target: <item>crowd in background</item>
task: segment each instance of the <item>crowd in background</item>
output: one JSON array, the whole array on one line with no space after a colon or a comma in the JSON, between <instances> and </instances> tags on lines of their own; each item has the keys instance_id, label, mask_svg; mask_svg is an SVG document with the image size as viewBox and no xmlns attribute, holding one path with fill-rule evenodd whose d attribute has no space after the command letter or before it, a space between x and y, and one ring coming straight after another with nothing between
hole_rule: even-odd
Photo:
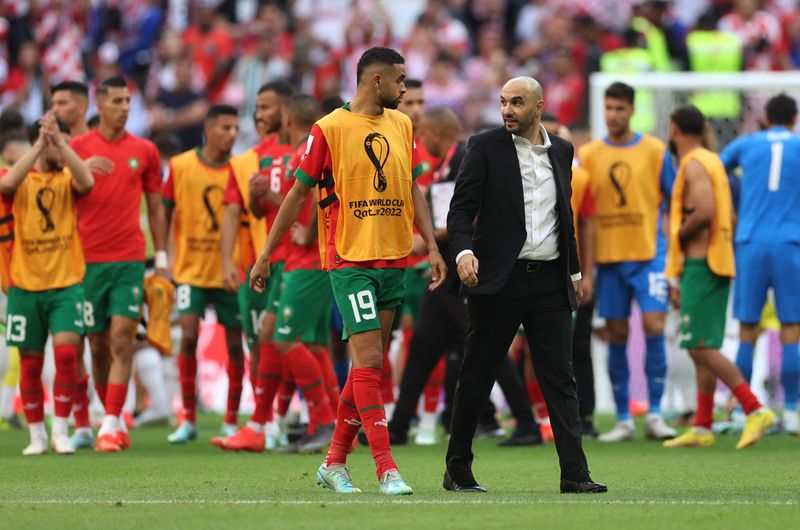
<instances>
[{"instance_id":1,"label":"crowd in background","mask_svg":"<svg viewBox=\"0 0 800 530\"><path fill-rule=\"evenodd\" d=\"M324 100L337 95L347 100L355 90L354 66L358 57L371 45L390 45L404 53L409 77L424 80L429 106L449 106L459 114L468 133L497 122L497 101L502 82L517 75L531 75L543 82L549 112L568 126L579 127L587 123L587 86L589 74L596 71L668 71L713 69L784 70L800 67L800 13L794 0L245 0L2 0L0 27L0 107L18 108L27 123L33 123L50 105L49 87L64 80L83 80L91 85L120 72L130 79L135 92L128 130L143 137L165 134L178 139L182 150L201 144L203 118L210 104L227 103L239 107L242 118L253 116L257 88L272 79L285 78L302 91ZM730 33L739 39L734 61L718 61L710 67L695 59L701 48L693 51L693 31ZM258 141L251 119L245 119L237 147L239 152Z\"/></svg>"}]
</instances>

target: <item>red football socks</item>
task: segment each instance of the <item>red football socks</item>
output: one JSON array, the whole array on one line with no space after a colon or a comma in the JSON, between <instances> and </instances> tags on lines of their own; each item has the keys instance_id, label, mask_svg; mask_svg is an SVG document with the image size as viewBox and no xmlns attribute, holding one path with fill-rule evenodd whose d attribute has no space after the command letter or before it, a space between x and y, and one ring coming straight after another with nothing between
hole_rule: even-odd
<instances>
[{"instance_id":1,"label":"red football socks","mask_svg":"<svg viewBox=\"0 0 800 530\"><path fill-rule=\"evenodd\" d=\"M330 356L326 348L314 353L314 356L318 363L322 372L326 391L331 409L332 414L336 416L340 395L338 380L336 376Z\"/></svg>"},{"instance_id":2,"label":"red football socks","mask_svg":"<svg viewBox=\"0 0 800 530\"><path fill-rule=\"evenodd\" d=\"M334 422L335 418L331 410L324 384L323 375L313 355L304 345L298 344L286 354L285 361L295 381L304 394L308 407L310 421L316 425L322 425Z\"/></svg>"},{"instance_id":3,"label":"red football socks","mask_svg":"<svg viewBox=\"0 0 800 530\"><path fill-rule=\"evenodd\" d=\"M732 390L734 395L741 405L745 413L748 414L757 410L762 406L757 397L752 392L748 383L744 382Z\"/></svg>"},{"instance_id":4,"label":"red football socks","mask_svg":"<svg viewBox=\"0 0 800 530\"><path fill-rule=\"evenodd\" d=\"M250 421L263 425L272 419L272 412L274 399L283 378L284 368L284 360L273 344L260 345L260 353L256 379L256 385L254 390L255 410Z\"/></svg>"},{"instance_id":5,"label":"red football socks","mask_svg":"<svg viewBox=\"0 0 800 530\"><path fill-rule=\"evenodd\" d=\"M106 415L119 416L121 412L127 397L128 384L119 384L109 383L107 388L105 406Z\"/></svg>"},{"instance_id":6,"label":"red football socks","mask_svg":"<svg viewBox=\"0 0 800 530\"><path fill-rule=\"evenodd\" d=\"M196 423L196 385L197 361L194 356L183 355L179 355L178 359L179 375L185 419L190 422Z\"/></svg>"},{"instance_id":7,"label":"red football socks","mask_svg":"<svg viewBox=\"0 0 800 530\"><path fill-rule=\"evenodd\" d=\"M352 379L353 393L355 401L370 448L377 470L377 475L379 479L387 470L398 469L392 457L388 429L381 393L381 370L377 368L354 368L349 375Z\"/></svg>"},{"instance_id":8,"label":"red football socks","mask_svg":"<svg viewBox=\"0 0 800 530\"><path fill-rule=\"evenodd\" d=\"M89 404L88 395L88 386L89 376L87 375L78 381L73 398L73 412L76 430L78 428L90 428Z\"/></svg>"},{"instance_id":9,"label":"red football socks","mask_svg":"<svg viewBox=\"0 0 800 530\"><path fill-rule=\"evenodd\" d=\"M353 388L352 377L348 377L344 388L341 393L337 414L336 424L331 444L325 462L326 466L337 464L345 465L348 454L361 425L360 418L355 403Z\"/></svg>"},{"instance_id":10,"label":"red football socks","mask_svg":"<svg viewBox=\"0 0 800 530\"><path fill-rule=\"evenodd\" d=\"M391 341L390 339L384 347L383 356L383 363L381 372L380 385L383 403L393 403L395 400L393 384L393 374L392 365L389 356Z\"/></svg>"},{"instance_id":11,"label":"red football socks","mask_svg":"<svg viewBox=\"0 0 800 530\"><path fill-rule=\"evenodd\" d=\"M285 377L281 383L278 392L277 414L283 418L287 413L291 403L292 399L297 388L297 386L291 376Z\"/></svg>"},{"instance_id":12,"label":"red football socks","mask_svg":"<svg viewBox=\"0 0 800 530\"><path fill-rule=\"evenodd\" d=\"M77 377L77 355L78 349L77 345L61 344L54 346L54 357L56 369L53 391L54 411L56 417L64 418L68 418L71 412L74 394L76 389Z\"/></svg>"},{"instance_id":13,"label":"red football socks","mask_svg":"<svg viewBox=\"0 0 800 530\"><path fill-rule=\"evenodd\" d=\"M22 403L26 420L28 424L43 422L44 417L44 395L41 377L44 361L44 357L32 356L21 356L20 362L21 366L20 381L19 385Z\"/></svg>"},{"instance_id":14,"label":"red football socks","mask_svg":"<svg viewBox=\"0 0 800 530\"><path fill-rule=\"evenodd\" d=\"M713 415L714 397L713 393L709 394L701 392L697 392L697 409L695 414L694 425L696 427L700 427L708 429L711 429L713 420Z\"/></svg>"},{"instance_id":15,"label":"red football socks","mask_svg":"<svg viewBox=\"0 0 800 530\"><path fill-rule=\"evenodd\" d=\"M228 382L228 387L227 406L225 418L225 423L230 424L236 424L240 404L243 385L243 379L245 367L244 363L240 361L234 361L229 359L227 368Z\"/></svg>"},{"instance_id":16,"label":"red football socks","mask_svg":"<svg viewBox=\"0 0 800 530\"><path fill-rule=\"evenodd\" d=\"M441 396L442 389L445 377L446 366L444 356L439 361L431 374L427 383L424 389L424 412L431 413L436 413Z\"/></svg>"},{"instance_id":17,"label":"red football socks","mask_svg":"<svg viewBox=\"0 0 800 530\"><path fill-rule=\"evenodd\" d=\"M549 419L549 415L546 403L538 381L534 379L526 382L529 398L534 409L534 415L537 422Z\"/></svg>"},{"instance_id":18,"label":"red football socks","mask_svg":"<svg viewBox=\"0 0 800 530\"><path fill-rule=\"evenodd\" d=\"M107 384L95 384L95 390L97 394L98 398L103 406L105 406L105 402L107 390Z\"/></svg>"}]
</instances>

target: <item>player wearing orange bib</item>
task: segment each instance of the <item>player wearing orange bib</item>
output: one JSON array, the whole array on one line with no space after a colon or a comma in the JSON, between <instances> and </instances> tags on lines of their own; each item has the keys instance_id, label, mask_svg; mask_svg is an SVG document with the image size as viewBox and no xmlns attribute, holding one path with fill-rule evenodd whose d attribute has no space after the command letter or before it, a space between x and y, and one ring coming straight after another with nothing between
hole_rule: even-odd
<instances>
[{"instance_id":1,"label":"player wearing orange bib","mask_svg":"<svg viewBox=\"0 0 800 530\"><path fill-rule=\"evenodd\" d=\"M303 392L308 405L312 428L310 434L287 448L279 448L279 452L311 453L320 451L329 445L333 431L336 405L339 398L339 388L326 347L330 328L332 294L327 272L321 270L317 237L315 201L307 201L291 233L292 243L288 251L282 275L282 287L274 336L274 345L280 355L281 367L274 370L276 375L285 369ZM287 174L291 176L302 159L308 134L320 114L319 105L309 95L296 95L287 99L284 106L284 128L289 132L291 143L296 149L288 165ZM263 451L265 444L264 424L261 407L271 410L275 391L265 396L264 387L260 387L263 402L258 402L259 407L245 428L222 442L222 447L227 450Z\"/></svg>"},{"instance_id":2,"label":"player wearing orange bib","mask_svg":"<svg viewBox=\"0 0 800 530\"><path fill-rule=\"evenodd\" d=\"M270 221L291 184L285 177L284 163L292 151L287 132L282 126L282 110L284 101L293 93L292 87L284 81L273 81L262 86L258 93L255 117L258 129L264 131L265 136L261 143L230 161L233 172L228 182L224 199L225 208L222 245L225 288L233 292L238 286L240 310L250 349L251 371L256 409L250 421L262 425L268 422L265 442L270 450L276 446L281 434L273 421L271 404L283 377L283 363L273 343L277 307L275 302L279 295L281 281L279 273L284 257L279 255L273 264L274 275L265 296L254 291L246 282L239 286L239 273L233 263L233 253L236 228L241 214L246 214L254 255L252 261L242 262L246 273L255 261L255 253L264 247ZM222 437L211 440L222 447ZM267 202L266 217L261 202ZM243 255L241 244L238 252Z\"/></svg>"},{"instance_id":3,"label":"player wearing orange bib","mask_svg":"<svg viewBox=\"0 0 800 530\"><path fill-rule=\"evenodd\" d=\"M228 353L228 396L227 409L221 432L223 436L233 435L237 429L237 416L241 397L244 362L241 336L242 328L236 294L224 289L222 269L221 242L222 203L225 187L231 174L229 158L238 133L238 114L235 108L225 105L214 105L209 109L204 125L206 144L170 159L170 172L163 191L167 221L175 214L175 253L174 278L178 285L176 292L176 304L180 314L181 338L181 353L178 361L185 419L168 438L169 443L182 444L197 437L196 418L196 393L197 361L196 356L199 322L209 304L214 306L218 321L224 326Z\"/></svg>"},{"instance_id":4,"label":"player wearing orange bib","mask_svg":"<svg viewBox=\"0 0 800 530\"><path fill-rule=\"evenodd\" d=\"M337 492L350 493L361 491L353 486L346 465L346 457L360 426L364 427L377 468L381 494L402 495L413 493L401 477L392 456L380 389L383 347L388 338L395 311L402 301L404 271L413 241L413 224L418 227L428 249L432 272L431 289L438 288L445 276L446 267L437 247L425 199L413 180L421 170L413 141L411 123L407 116L395 110L405 91L405 60L396 51L386 48L371 48L362 55L357 66L358 87L353 101L318 121L309 135L305 157L295 172L296 181L280 210L268 238L267 245L251 272L251 285L262 291L269 273L269 260L280 240L299 216L310 188L320 185L319 239L322 266L329 270L332 289L353 351L353 367L341 396L333 439L328 455L316 474L318 483Z\"/></svg>"},{"instance_id":5,"label":"player wearing orange bib","mask_svg":"<svg viewBox=\"0 0 800 530\"><path fill-rule=\"evenodd\" d=\"M665 442L664 447L710 447L715 442L712 430L714 393L718 377L730 388L748 416L745 428L737 448L745 448L757 442L775 421L775 413L763 407L734 363L719 352L723 342L730 283L735 274L733 238L733 205L725 167L718 156L703 146L705 118L694 106L679 107L671 116L669 128L670 145L681 161L672 195L670 222L670 243L665 274L668 278L680 280L676 298L680 301L681 311L680 346L687 349L695 365L698 391L694 426L677 438Z\"/></svg>"},{"instance_id":6,"label":"player wearing orange bib","mask_svg":"<svg viewBox=\"0 0 800 530\"><path fill-rule=\"evenodd\" d=\"M632 300L636 300L641 310L646 344L645 371L648 384L649 411L646 423L647 438L666 439L675 437L675 431L664 422L660 409L666 372L666 355L664 335L665 314L667 309L667 287L664 275L666 243L661 224L663 209L671 192L674 170L671 159L663 142L651 136L630 130L630 119L633 114L634 89L622 83L614 83L605 91L605 116L609 136L589 142L578 150L580 165L590 173L590 189L596 204L594 223L596 243L595 258L598 264L597 281L597 294L600 316L607 319L609 334L609 370L617 413L617 423L613 430L598 437L600 441L615 442L633 438L635 430L629 410L629 371L627 355L628 323Z\"/></svg>"},{"instance_id":7,"label":"player wearing orange bib","mask_svg":"<svg viewBox=\"0 0 800 530\"><path fill-rule=\"evenodd\" d=\"M85 264L77 229L75 195L88 193L94 185L94 180L88 168L71 148L60 132L55 118L51 111L32 130L33 147L7 172L0 178L0 187L5 205L10 207L15 219L11 264L11 284L8 295L7 344L20 348L21 362L20 393L30 433L30 445L23 450L23 455L39 455L47 452L48 439L44 423L44 400L41 377L44 360L44 348L49 333L53 335L56 370L53 392L55 415L51 431L53 449L60 454L71 454L75 451L68 437L68 422L77 380L77 358L84 331L83 314L83 288L81 284L85 270Z\"/></svg>"},{"instance_id":8,"label":"player wearing orange bib","mask_svg":"<svg viewBox=\"0 0 800 530\"><path fill-rule=\"evenodd\" d=\"M130 108L130 91L124 78L116 75L101 82L96 93L100 119L97 129L73 139L70 144L76 152L92 169L96 184L92 193L78 200L78 225L87 266L84 282L86 300L84 317L92 353L94 381L99 396L105 407L105 415L98 434L96 450L100 452L117 452L130 446L130 439L124 422L120 419L132 371L135 335L141 312L144 288L145 238L141 228L140 216L142 199L146 200L149 225L155 248L155 269L157 275L167 277L166 232L161 194L161 165L158 150L152 142L128 133L125 128Z\"/></svg>"}]
</instances>

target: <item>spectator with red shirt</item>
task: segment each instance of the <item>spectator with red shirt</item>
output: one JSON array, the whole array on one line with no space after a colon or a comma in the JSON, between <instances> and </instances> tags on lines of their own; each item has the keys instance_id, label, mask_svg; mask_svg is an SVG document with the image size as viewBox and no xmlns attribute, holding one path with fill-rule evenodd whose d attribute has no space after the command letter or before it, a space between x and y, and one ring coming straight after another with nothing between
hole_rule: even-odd
<instances>
[{"instance_id":1,"label":"spectator with red shirt","mask_svg":"<svg viewBox=\"0 0 800 530\"><path fill-rule=\"evenodd\" d=\"M780 24L776 16L769 12L761 10L759 0L736 0L732 11L720 19L718 29L724 31L735 33L743 43L744 51L744 70L754 70L759 71L772 70L777 67L777 52L781 42L781 29Z\"/></svg>"},{"instance_id":2,"label":"spectator with red shirt","mask_svg":"<svg viewBox=\"0 0 800 530\"><path fill-rule=\"evenodd\" d=\"M183 34L183 41L192 60L204 76L207 81L209 104L218 102L226 84L235 56L235 43L227 30L217 21L214 8L215 0L204 0L197 3L195 14L195 22Z\"/></svg>"},{"instance_id":3,"label":"spectator with red shirt","mask_svg":"<svg viewBox=\"0 0 800 530\"><path fill-rule=\"evenodd\" d=\"M545 93L547 94L546 111L554 114L559 122L571 126L583 121L582 109L586 88L584 76L576 68L572 53L567 49L561 49L556 52L553 62L553 74L550 80L545 83Z\"/></svg>"}]
</instances>

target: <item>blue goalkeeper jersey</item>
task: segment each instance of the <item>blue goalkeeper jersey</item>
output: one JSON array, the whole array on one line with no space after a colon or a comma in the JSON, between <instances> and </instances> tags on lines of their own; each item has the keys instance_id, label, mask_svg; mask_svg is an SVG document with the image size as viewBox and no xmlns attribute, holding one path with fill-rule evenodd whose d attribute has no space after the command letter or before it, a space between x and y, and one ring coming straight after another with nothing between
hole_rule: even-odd
<instances>
[{"instance_id":1,"label":"blue goalkeeper jersey","mask_svg":"<svg viewBox=\"0 0 800 530\"><path fill-rule=\"evenodd\" d=\"M764 241L800 242L800 137L783 127L774 127L768 130L738 138L726 147L720 155L725 166L729 173L739 168L741 172L741 178L737 225L735 242Z\"/></svg>"}]
</instances>

